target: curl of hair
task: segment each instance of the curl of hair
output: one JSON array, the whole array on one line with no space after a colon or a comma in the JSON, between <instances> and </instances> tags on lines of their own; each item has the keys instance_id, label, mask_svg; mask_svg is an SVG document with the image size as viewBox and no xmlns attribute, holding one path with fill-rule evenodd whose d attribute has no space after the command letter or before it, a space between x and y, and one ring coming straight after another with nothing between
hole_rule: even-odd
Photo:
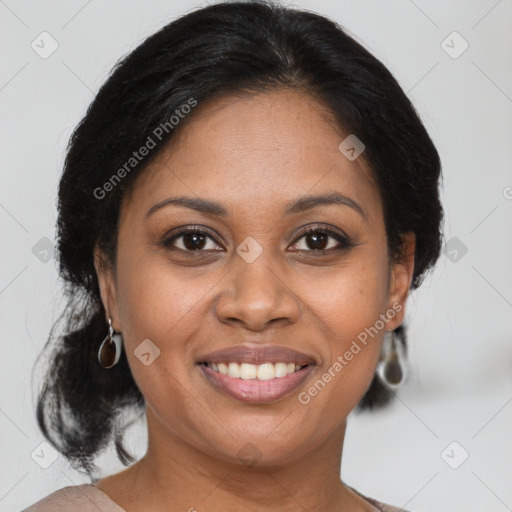
<instances>
[{"instance_id":1,"label":"curl of hair","mask_svg":"<svg viewBox=\"0 0 512 512\"><path fill-rule=\"evenodd\" d=\"M37 421L46 438L78 468L92 471L94 457L114 439L118 455L126 466L132 459L122 446L122 433L127 425L119 425L119 411L127 408L144 412L144 400L132 376L124 354L115 368L105 371L97 362L97 350L107 331L92 252L96 244L112 264L115 260L120 205L138 178L164 145L198 113L203 103L232 94L254 94L285 87L312 95L327 108L343 132L355 134L367 146L362 156L369 166L381 192L389 252L394 258L401 255L402 234L413 232L416 237L415 265L411 289L418 288L425 274L439 257L443 214L438 191L441 167L439 156L415 109L387 68L335 22L313 13L285 7L267 1L218 3L192 12L164 26L116 64L70 138L58 192L57 244L60 277L64 280L69 304L63 315L66 321L60 335L50 334L57 342L37 406ZM161 137L158 146L100 199L95 193L133 156L133 152L144 145L149 135L193 98L199 106ZM375 378L358 408L382 407L390 396Z\"/></svg>"}]
</instances>

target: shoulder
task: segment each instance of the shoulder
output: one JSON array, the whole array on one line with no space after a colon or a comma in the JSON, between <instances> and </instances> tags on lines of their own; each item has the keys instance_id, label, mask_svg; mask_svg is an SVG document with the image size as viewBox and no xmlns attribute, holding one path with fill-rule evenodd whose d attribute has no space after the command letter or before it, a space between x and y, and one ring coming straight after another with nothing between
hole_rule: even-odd
<instances>
[{"instance_id":1,"label":"shoulder","mask_svg":"<svg viewBox=\"0 0 512 512\"><path fill-rule=\"evenodd\" d=\"M384 512L408 512L407 510L383 503L374 499L367 497L365 497L366 500L379 509L379 511Z\"/></svg>"},{"instance_id":2,"label":"shoulder","mask_svg":"<svg viewBox=\"0 0 512 512\"><path fill-rule=\"evenodd\" d=\"M91 484L84 484L75 486L68 486L54 492L20 512L75 512L79 510L81 512L126 512L108 497L109 496L101 491Z\"/></svg>"},{"instance_id":3,"label":"shoulder","mask_svg":"<svg viewBox=\"0 0 512 512\"><path fill-rule=\"evenodd\" d=\"M365 500L377 508L381 512L409 512L402 508L397 507L383 503L373 498L371 498L353 488L354 487L346 486L353 491Z\"/></svg>"}]
</instances>

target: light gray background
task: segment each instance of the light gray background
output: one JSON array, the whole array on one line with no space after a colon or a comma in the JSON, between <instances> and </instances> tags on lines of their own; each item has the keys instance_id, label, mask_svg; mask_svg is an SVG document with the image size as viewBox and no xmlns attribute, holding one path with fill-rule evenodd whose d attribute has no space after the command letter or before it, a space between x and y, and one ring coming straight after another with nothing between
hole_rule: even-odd
<instances>
[{"instance_id":1,"label":"light gray background","mask_svg":"<svg viewBox=\"0 0 512 512\"><path fill-rule=\"evenodd\" d=\"M410 327L410 370L408 382L398 392L398 400L384 412L350 416L343 461L343 480L366 494L413 511L512 511L512 188L511 126L512 0L434 1L419 0L299 1L289 3L314 10L337 20L390 68L416 106L442 157L444 178L442 197L446 212L445 237L451 254L441 256L435 271L409 299L407 317ZM36 425L34 410L38 376L31 382L33 365L62 306L54 258L45 263L31 251L43 236L54 241L56 191L68 137L116 60L174 17L204 3L196 1L28 1L0 0L0 98L1 154L0 223L1 227L0 312L1 339L0 346L0 511L17 511L59 488L88 481L60 457L45 470L30 456L34 451L47 460L51 455ZM60 46L49 58L43 60L30 46L43 30L49 32ZM457 58L450 57L441 44L455 30L469 43L469 48ZM144 455L146 438L141 424L129 434L129 446L139 456ZM100 459L106 475L124 468L109 452ZM463 44L452 36L445 42L456 52ZM464 449L470 456L457 470L450 467L461 462ZM457 249L455 237L468 249L466 254ZM453 440L459 444L443 451Z\"/></svg>"}]
</instances>

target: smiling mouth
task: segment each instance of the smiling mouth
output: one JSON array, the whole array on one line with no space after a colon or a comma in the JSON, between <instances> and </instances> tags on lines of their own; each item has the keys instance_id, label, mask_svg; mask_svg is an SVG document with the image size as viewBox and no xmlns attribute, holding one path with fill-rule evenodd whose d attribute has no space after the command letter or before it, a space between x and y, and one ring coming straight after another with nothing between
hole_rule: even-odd
<instances>
[{"instance_id":1,"label":"smiling mouth","mask_svg":"<svg viewBox=\"0 0 512 512\"><path fill-rule=\"evenodd\" d=\"M216 391L247 404L268 404L284 398L290 395L299 388L314 370L316 365L312 363L301 365L293 363L265 363L258 365L254 365L246 363L211 363L203 362L196 365L207 381Z\"/></svg>"},{"instance_id":2,"label":"smiling mouth","mask_svg":"<svg viewBox=\"0 0 512 512\"><path fill-rule=\"evenodd\" d=\"M298 365L294 363L278 362L274 363L268 362L262 364L256 365L248 363L226 362L227 363L202 362L200 364L209 368L213 371L233 378L237 378L245 380L258 380L263 381L283 378L295 373L313 364Z\"/></svg>"}]
</instances>

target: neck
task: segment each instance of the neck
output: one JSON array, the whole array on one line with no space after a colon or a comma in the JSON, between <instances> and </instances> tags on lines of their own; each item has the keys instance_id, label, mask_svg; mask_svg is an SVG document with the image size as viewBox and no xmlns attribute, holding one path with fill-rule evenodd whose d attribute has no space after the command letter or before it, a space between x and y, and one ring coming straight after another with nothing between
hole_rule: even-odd
<instances>
[{"instance_id":1,"label":"neck","mask_svg":"<svg viewBox=\"0 0 512 512\"><path fill-rule=\"evenodd\" d=\"M308 446L301 456L273 465L259 465L257 459L254 464L223 460L200 451L176 437L167 430L163 433L163 426L149 407L147 413L149 440L147 453L140 461L118 475L124 477L111 485L97 485L122 507L134 512L139 510L170 511L222 511L227 512L243 510L256 512L314 510L318 512L376 510L364 500L346 487L340 480L340 467L346 424L336 431L321 445L308 452Z\"/></svg>"}]
</instances>

